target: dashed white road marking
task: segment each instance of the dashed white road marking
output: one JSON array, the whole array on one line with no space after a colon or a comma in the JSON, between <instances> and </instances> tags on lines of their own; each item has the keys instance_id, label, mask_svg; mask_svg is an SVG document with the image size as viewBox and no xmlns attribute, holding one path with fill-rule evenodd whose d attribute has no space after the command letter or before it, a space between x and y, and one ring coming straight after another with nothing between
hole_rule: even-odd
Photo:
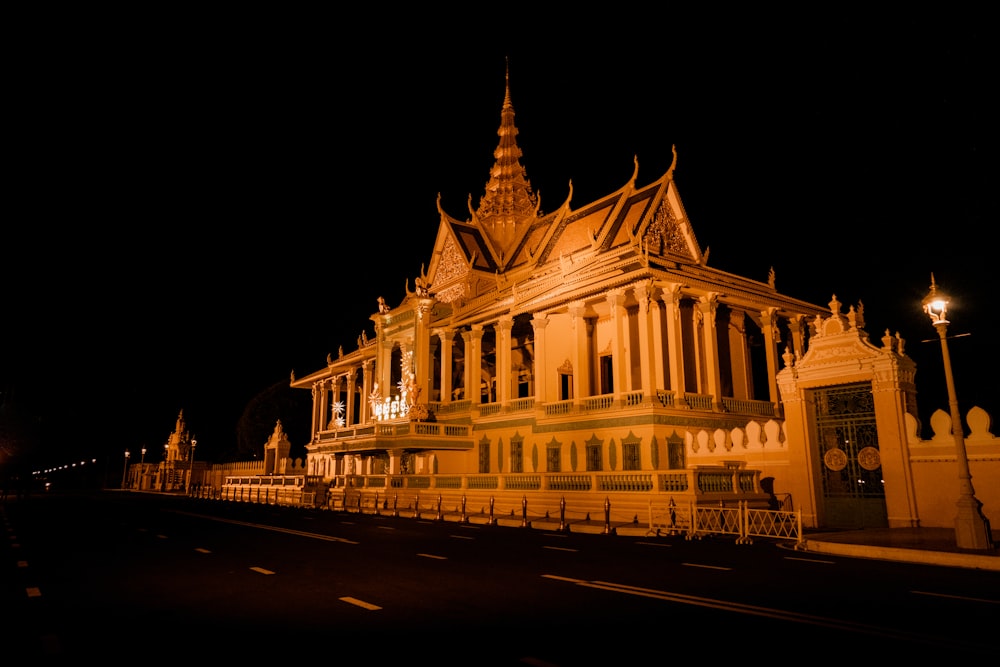
<instances>
[{"instance_id":1,"label":"dashed white road marking","mask_svg":"<svg viewBox=\"0 0 1000 667\"><path fill-rule=\"evenodd\" d=\"M179 511L175 513L183 514L220 522L246 526L261 529L290 534L327 541L351 544L358 544L358 542L333 536L323 534L301 531L263 524L226 519L219 517L188 512Z\"/></svg>"},{"instance_id":2,"label":"dashed white road marking","mask_svg":"<svg viewBox=\"0 0 1000 667\"><path fill-rule=\"evenodd\" d=\"M733 569L728 567L715 566L693 563L682 563L682 565L690 567L694 567L706 569L712 569L716 570L729 571Z\"/></svg>"},{"instance_id":3,"label":"dashed white road marking","mask_svg":"<svg viewBox=\"0 0 1000 667\"><path fill-rule=\"evenodd\" d=\"M1000 604L1000 600L988 599L954 595L914 590L910 592L914 594L961 600L986 603L991 604Z\"/></svg>"},{"instance_id":4,"label":"dashed white road marking","mask_svg":"<svg viewBox=\"0 0 1000 667\"><path fill-rule=\"evenodd\" d=\"M268 570L264 568L254 566L256 567L254 567L249 568L253 571L263 574L267 575L271 575L275 574L275 572Z\"/></svg>"},{"instance_id":5,"label":"dashed white road marking","mask_svg":"<svg viewBox=\"0 0 1000 667\"><path fill-rule=\"evenodd\" d=\"M532 657L526 657L520 659L519 663L533 667L558 667L558 663L553 663L540 659Z\"/></svg>"},{"instance_id":6,"label":"dashed white road marking","mask_svg":"<svg viewBox=\"0 0 1000 667\"><path fill-rule=\"evenodd\" d=\"M341 597L340 600L369 610L380 610L382 607L351 597Z\"/></svg>"},{"instance_id":7,"label":"dashed white road marking","mask_svg":"<svg viewBox=\"0 0 1000 667\"><path fill-rule=\"evenodd\" d=\"M835 564L837 562L823 559L808 558L796 557L785 557L786 560L794 560L808 562L824 564Z\"/></svg>"},{"instance_id":8,"label":"dashed white road marking","mask_svg":"<svg viewBox=\"0 0 1000 667\"><path fill-rule=\"evenodd\" d=\"M739 613L795 622L911 642L924 642L930 645L950 647L954 649L967 650L970 645L942 637L927 637L923 635L895 629L869 625L848 620L804 614L788 610L745 604L737 602L689 595L675 592L646 588L611 582L581 580L551 575L541 575L545 578L567 582L586 587L709 608L731 611Z\"/></svg>"}]
</instances>

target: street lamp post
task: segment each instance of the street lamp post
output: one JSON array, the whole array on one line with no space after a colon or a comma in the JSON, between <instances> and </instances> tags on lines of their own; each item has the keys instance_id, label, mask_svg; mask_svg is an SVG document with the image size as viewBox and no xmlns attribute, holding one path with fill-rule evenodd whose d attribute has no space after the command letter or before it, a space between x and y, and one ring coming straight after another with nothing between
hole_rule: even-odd
<instances>
[{"instance_id":1,"label":"street lamp post","mask_svg":"<svg viewBox=\"0 0 1000 667\"><path fill-rule=\"evenodd\" d=\"M144 460L147 450L146 446L141 447L141 459L139 483L139 490L141 491L143 488L143 483L145 475Z\"/></svg>"},{"instance_id":2,"label":"street lamp post","mask_svg":"<svg viewBox=\"0 0 1000 667\"><path fill-rule=\"evenodd\" d=\"M190 462L190 471L188 483L188 496L193 495L194 473L195 447L196 449L197 439L191 439Z\"/></svg>"},{"instance_id":3,"label":"street lamp post","mask_svg":"<svg viewBox=\"0 0 1000 667\"><path fill-rule=\"evenodd\" d=\"M130 453L127 448L124 453L124 465L122 482L121 487L123 490L125 489L129 457L130 457Z\"/></svg>"},{"instance_id":4,"label":"street lamp post","mask_svg":"<svg viewBox=\"0 0 1000 667\"><path fill-rule=\"evenodd\" d=\"M958 465L960 488L960 495L957 505L957 515L955 520L956 544L959 548L987 550L992 548L992 535L988 519L981 512L982 503L976 498L972 483L960 413L958 404L946 334L948 325L947 312L950 298L939 290L932 273L930 291L923 301L923 307L940 337L945 375L949 399L953 433Z\"/></svg>"},{"instance_id":5,"label":"street lamp post","mask_svg":"<svg viewBox=\"0 0 1000 667\"><path fill-rule=\"evenodd\" d=\"M166 492L167 488L166 484L166 480L168 472L169 448L169 444L164 444L164 453L162 465L161 482L161 491Z\"/></svg>"}]
</instances>

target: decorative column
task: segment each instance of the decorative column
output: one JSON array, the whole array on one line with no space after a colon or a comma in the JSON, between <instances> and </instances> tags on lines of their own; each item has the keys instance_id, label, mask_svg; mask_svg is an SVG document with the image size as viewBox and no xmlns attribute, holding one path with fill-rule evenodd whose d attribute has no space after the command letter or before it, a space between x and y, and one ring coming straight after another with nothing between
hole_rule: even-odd
<instances>
[{"instance_id":1,"label":"decorative column","mask_svg":"<svg viewBox=\"0 0 1000 667\"><path fill-rule=\"evenodd\" d=\"M441 356L440 359L440 372L441 382L439 399L443 404L452 401L452 355L453 349L454 331L448 330L440 329L436 331L440 341Z\"/></svg>"},{"instance_id":2,"label":"decorative column","mask_svg":"<svg viewBox=\"0 0 1000 667\"><path fill-rule=\"evenodd\" d=\"M429 298L421 298L415 308L415 315L416 319L413 346L413 371L415 375L415 380L419 389L417 402L427 404L430 399L433 382L433 372L430 361L430 331L429 327L430 311L433 305L433 300Z\"/></svg>"},{"instance_id":3,"label":"decorative column","mask_svg":"<svg viewBox=\"0 0 1000 667\"><path fill-rule=\"evenodd\" d=\"M389 467L387 473L391 475L397 475L401 474L401 462L403 453L403 449L391 449L387 451L389 458Z\"/></svg>"},{"instance_id":4,"label":"decorative column","mask_svg":"<svg viewBox=\"0 0 1000 667\"><path fill-rule=\"evenodd\" d=\"M348 370L346 377L346 397L345 408L346 412L344 417L346 426L350 426L354 424L354 415L356 396L356 379L357 369L353 367Z\"/></svg>"},{"instance_id":5,"label":"decorative column","mask_svg":"<svg viewBox=\"0 0 1000 667\"><path fill-rule=\"evenodd\" d=\"M429 406L431 402L440 401L440 384L435 382L435 375L440 369L440 340L435 331L429 331L429 338L428 361L428 393L423 397L423 402Z\"/></svg>"},{"instance_id":6,"label":"decorative column","mask_svg":"<svg viewBox=\"0 0 1000 667\"><path fill-rule=\"evenodd\" d=\"M614 328L614 340L612 360L613 374L613 394L616 402L621 400L621 393L631 391L631 386L629 381L630 371L630 364L626 356L626 351L624 327L625 311L625 295L619 290L615 290L606 295Z\"/></svg>"},{"instance_id":7,"label":"decorative column","mask_svg":"<svg viewBox=\"0 0 1000 667\"><path fill-rule=\"evenodd\" d=\"M312 407L311 416L311 433L314 434L319 431L320 413L318 393L319 394L318 383L314 382L311 388Z\"/></svg>"},{"instance_id":8,"label":"decorative column","mask_svg":"<svg viewBox=\"0 0 1000 667\"><path fill-rule=\"evenodd\" d=\"M585 316L585 303L578 301L570 304L568 310L572 318L575 346L575 355L573 366L575 399L579 400L591 395L590 372L590 365L589 324Z\"/></svg>"},{"instance_id":9,"label":"decorative column","mask_svg":"<svg viewBox=\"0 0 1000 667\"><path fill-rule=\"evenodd\" d=\"M668 347L665 328L665 315L663 305L658 296L660 288L653 288L649 305L652 319L652 338L656 362L654 370L654 386L656 390L664 389L668 386L667 365L667 357Z\"/></svg>"},{"instance_id":10,"label":"decorative column","mask_svg":"<svg viewBox=\"0 0 1000 667\"><path fill-rule=\"evenodd\" d=\"M392 352L394 345L393 341L382 339L378 343L378 355L375 368L378 386L378 388L383 398L392 396L394 388L391 381L392 375Z\"/></svg>"},{"instance_id":11,"label":"decorative column","mask_svg":"<svg viewBox=\"0 0 1000 667\"><path fill-rule=\"evenodd\" d=\"M771 307L761 312L762 332L766 354L766 362L768 378L769 400L777 406L779 400L776 377L778 370L778 345L780 341L780 333L778 326L777 308Z\"/></svg>"},{"instance_id":12,"label":"decorative column","mask_svg":"<svg viewBox=\"0 0 1000 667\"><path fill-rule=\"evenodd\" d=\"M474 406L482 403L481 384L482 380L481 343L483 332L482 325L472 325L470 331L462 333L466 346L465 355L466 359L465 372L465 389L466 397Z\"/></svg>"},{"instance_id":13,"label":"decorative column","mask_svg":"<svg viewBox=\"0 0 1000 667\"><path fill-rule=\"evenodd\" d=\"M392 342L386 340L385 327L391 316L387 314L378 314L370 316L374 326L376 335L375 354L374 373L371 390L373 391L376 385L383 396L388 396L390 392L390 367L392 347Z\"/></svg>"},{"instance_id":14,"label":"decorative column","mask_svg":"<svg viewBox=\"0 0 1000 667\"><path fill-rule=\"evenodd\" d=\"M716 314L718 306L718 293L712 292L701 297L698 302L698 308L701 312L704 353L705 383L707 393L713 397L713 402L715 410L722 410L721 380L716 319Z\"/></svg>"},{"instance_id":15,"label":"decorative column","mask_svg":"<svg viewBox=\"0 0 1000 667\"><path fill-rule=\"evenodd\" d=\"M533 374L536 403L545 403L547 399L547 385L546 380L548 373L548 368L546 358L545 331L549 321L544 314L535 314L531 321L534 332L534 345Z\"/></svg>"},{"instance_id":16,"label":"decorative column","mask_svg":"<svg viewBox=\"0 0 1000 667\"><path fill-rule=\"evenodd\" d=\"M499 318L495 328L497 332L497 394L496 401L504 406L510 399L512 383L511 374L511 332L514 319L509 315L504 315Z\"/></svg>"},{"instance_id":17,"label":"decorative column","mask_svg":"<svg viewBox=\"0 0 1000 667\"><path fill-rule=\"evenodd\" d=\"M372 359L367 359L362 362L362 400L360 412L361 416L360 421L361 424L366 424L370 422L372 418L371 404L369 398L373 390L374 377L373 368L375 361Z\"/></svg>"},{"instance_id":18,"label":"decorative column","mask_svg":"<svg viewBox=\"0 0 1000 667\"><path fill-rule=\"evenodd\" d=\"M664 316L666 328L669 380L669 389L674 392L674 406L679 407L686 406L685 395L686 390L684 379L684 348L682 338L680 318L680 291L681 285L676 283L668 283L663 286L661 294L664 305Z\"/></svg>"},{"instance_id":19,"label":"decorative column","mask_svg":"<svg viewBox=\"0 0 1000 667\"><path fill-rule=\"evenodd\" d=\"M656 347L654 343L653 310L655 302L652 297L654 289L653 282L650 281L637 285L632 289L639 306L639 317L638 330L639 334L641 385L644 403L651 403L655 400L656 382L655 374L658 367L662 380L662 363L656 352Z\"/></svg>"},{"instance_id":20,"label":"decorative column","mask_svg":"<svg viewBox=\"0 0 1000 667\"><path fill-rule=\"evenodd\" d=\"M330 378L320 381L321 392L320 397L319 415L320 417L319 430L324 431L328 429L330 418L329 389L327 384L333 381Z\"/></svg>"}]
</instances>

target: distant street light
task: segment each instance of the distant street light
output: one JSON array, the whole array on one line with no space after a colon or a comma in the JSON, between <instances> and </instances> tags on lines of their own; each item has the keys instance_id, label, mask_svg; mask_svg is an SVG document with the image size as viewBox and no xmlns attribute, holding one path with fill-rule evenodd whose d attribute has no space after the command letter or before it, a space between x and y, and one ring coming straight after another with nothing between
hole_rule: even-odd
<instances>
[{"instance_id":1,"label":"distant street light","mask_svg":"<svg viewBox=\"0 0 1000 667\"><path fill-rule=\"evenodd\" d=\"M169 443L164 444L164 455L162 464L161 483L161 491L166 492L166 481L168 469L169 451Z\"/></svg>"},{"instance_id":2,"label":"distant street light","mask_svg":"<svg viewBox=\"0 0 1000 667\"><path fill-rule=\"evenodd\" d=\"M951 419L959 472L960 490L960 497L957 503L958 512L955 521L956 543L959 548L987 550L992 548L992 535L988 520L981 512L982 503L976 498L972 483L964 437L964 432L958 404L946 334L948 324L947 311L950 301L949 297L939 290L931 273L930 293L922 300L924 309L940 336L945 374L950 405Z\"/></svg>"},{"instance_id":3,"label":"distant street light","mask_svg":"<svg viewBox=\"0 0 1000 667\"><path fill-rule=\"evenodd\" d=\"M139 490L143 490L143 481L145 476L144 471L144 460L147 450L146 446L143 446L141 450L141 461L139 483Z\"/></svg>"},{"instance_id":4,"label":"distant street light","mask_svg":"<svg viewBox=\"0 0 1000 667\"><path fill-rule=\"evenodd\" d=\"M190 474L188 482L188 495L193 495L194 475L194 466L195 450L197 442L195 438L191 440L190 463Z\"/></svg>"},{"instance_id":5,"label":"distant street light","mask_svg":"<svg viewBox=\"0 0 1000 667\"><path fill-rule=\"evenodd\" d=\"M125 489L127 472L128 466L128 461L130 456L130 452L127 448L124 453L124 465L122 483L120 488Z\"/></svg>"}]
</instances>

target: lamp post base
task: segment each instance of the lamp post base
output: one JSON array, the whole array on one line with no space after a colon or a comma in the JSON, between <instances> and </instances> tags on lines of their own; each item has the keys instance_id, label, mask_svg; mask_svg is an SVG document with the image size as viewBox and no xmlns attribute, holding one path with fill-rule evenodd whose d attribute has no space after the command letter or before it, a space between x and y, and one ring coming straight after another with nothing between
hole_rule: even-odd
<instances>
[{"instance_id":1,"label":"lamp post base","mask_svg":"<svg viewBox=\"0 0 1000 667\"><path fill-rule=\"evenodd\" d=\"M981 503L974 497L963 497L957 502L958 512L955 520L956 544L961 549L990 550L994 548L991 529L989 520L981 514Z\"/></svg>"}]
</instances>

